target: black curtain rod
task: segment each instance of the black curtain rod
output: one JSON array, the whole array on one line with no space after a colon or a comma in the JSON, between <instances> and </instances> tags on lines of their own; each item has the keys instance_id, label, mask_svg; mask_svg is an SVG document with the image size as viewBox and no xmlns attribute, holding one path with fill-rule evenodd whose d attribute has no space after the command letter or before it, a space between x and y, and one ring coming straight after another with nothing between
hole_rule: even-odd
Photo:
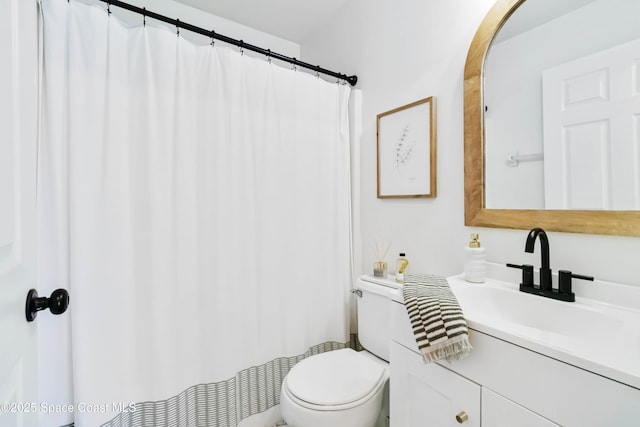
<instances>
[{"instance_id":1,"label":"black curtain rod","mask_svg":"<svg viewBox=\"0 0 640 427\"><path fill-rule=\"evenodd\" d=\"M218 33L212 30L207 30L176 19L172 19L154 12L117 0L99 0L106 3L110 6L114 6L152 18L198 34L230 44L245 49L265 55L269 58L273 58L311 70L343 80L347 81L350 85L355 86L358 79L356 75L348 76L347 75L322 68L320 66L314 65L274 52L269 49L265 49Z\"/></svg>"}]
</instances>

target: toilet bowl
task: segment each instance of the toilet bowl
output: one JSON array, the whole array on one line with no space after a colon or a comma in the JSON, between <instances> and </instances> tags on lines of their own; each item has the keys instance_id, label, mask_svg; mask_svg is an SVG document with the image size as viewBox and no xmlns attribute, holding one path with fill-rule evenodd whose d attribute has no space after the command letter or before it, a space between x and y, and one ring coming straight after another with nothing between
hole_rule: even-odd
<instances>
[{"instance_id":1,"label":"toilet bowl","mask_svg":"<svg viewBox=\"0 0 640 427\"><path fill-rule=\"evenodd\" d=\"M308 357L294 366L283 380L280 399L280 407L283 418L289 427L370 427L386 425L386 411L388 407L388 397L387 386L389 375L389 343L390 303L389 294L390 288L400 288L393 282L364 276L356 283L358 331L360 342L367 351L357 352L349 348L331 351Z\"/></svg>"},{"instance_id":2,"label":"toilet bowl","mask_svg":"<svg viewBox=\"0 0 640 427\"><path fill-rule=\"evenodd\" d=\"M375 425L381 411L384 392L389 376L387 363L366 352L357 352L351 349L343 349L320 354L307 358L295 365L283 381L280 400L282 414L289 427L371 427Z\"/></svg>"}]
</instances>

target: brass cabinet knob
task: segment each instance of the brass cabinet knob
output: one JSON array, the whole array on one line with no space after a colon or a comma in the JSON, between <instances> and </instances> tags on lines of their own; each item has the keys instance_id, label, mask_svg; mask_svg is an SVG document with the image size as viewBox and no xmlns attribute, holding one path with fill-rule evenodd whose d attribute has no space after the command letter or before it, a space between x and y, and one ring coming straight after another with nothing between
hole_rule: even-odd
<instances>
[{"instance_id":1,"label":"brass cabinet knob","mask_svg":"<svg viewBox=\"0 0 640 427\"><path fill-rule=\"evenodd\" d=\"M463 423L469 419L467 418L469 418L467 413L463 411L462 411L456 415L456 421L459 423Z\"/></svg>"}]
</instances>

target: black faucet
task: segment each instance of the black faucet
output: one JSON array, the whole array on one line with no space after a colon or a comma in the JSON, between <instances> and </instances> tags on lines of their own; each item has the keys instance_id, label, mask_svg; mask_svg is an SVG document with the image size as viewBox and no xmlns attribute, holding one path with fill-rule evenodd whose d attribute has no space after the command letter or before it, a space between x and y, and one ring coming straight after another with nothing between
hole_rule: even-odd
<instances>
[{"instance_id":1,"label":"black faucet","mask_svg":"<svg viewBox=\"0 0 640 427\"><path fill-rule=\"evenodd\" d=\"M525 248L525 252L529 253L533 253L536 239L539 237L541 249L541 266L539 271L540 275L540 290L552 290L552 271L550 267L549 254L549 244L546 232L540 228L534 228L529 233L526 240Z\"/></svg>"},{"instance_id":2,"label":"black faucet","mask_svg":"<svg viewBox=\"0 0 640 427\"><path fill-rule=\"evenodd\" d=\"M594 277L580 275L564 270L559 270L559 284L558 289L553 289L552 278L552 271L550 267L549 244L548 238L546 232L540 228L534 228L529 233L526 240L525 248L525 252L530 253L534 252L535 242L539 237L541 249L540 286L535 285L533 279L533 266L528 264L521 265L507 264L508 267L517 268L522 270L522 281L519 286L520 291L564 301L571 302L575 302L575 295L572 291L571 279L574 278L593 281Z\"/></svg>"}]
</instances>

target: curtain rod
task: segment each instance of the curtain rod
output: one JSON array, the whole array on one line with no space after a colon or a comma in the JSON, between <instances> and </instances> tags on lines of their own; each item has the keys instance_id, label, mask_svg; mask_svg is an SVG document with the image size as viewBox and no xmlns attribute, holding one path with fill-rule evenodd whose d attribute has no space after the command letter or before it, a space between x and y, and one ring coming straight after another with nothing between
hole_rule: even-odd
<instances>
[{"instance_id":1,"label":"curtain rod","mask_svg":"<svg viewBox=\"0 0 640 427\"><path fill-rule=\"evenodd\" d=\"M99 0L111 6L114 6L152 18L198 34L230 44L245 49L265 55L269 58L273 58L320 73L334 77L348 82L351 86L355 86L358 79L356 75L348 76L344 74L325 69L319 66L310 64L291 57L286 56L251 44L246 43L242 40L238 40L218 33L212 30L208 30L176 19L172 19L163 15L117 0Z\"/></svg>"}]
</instances>

